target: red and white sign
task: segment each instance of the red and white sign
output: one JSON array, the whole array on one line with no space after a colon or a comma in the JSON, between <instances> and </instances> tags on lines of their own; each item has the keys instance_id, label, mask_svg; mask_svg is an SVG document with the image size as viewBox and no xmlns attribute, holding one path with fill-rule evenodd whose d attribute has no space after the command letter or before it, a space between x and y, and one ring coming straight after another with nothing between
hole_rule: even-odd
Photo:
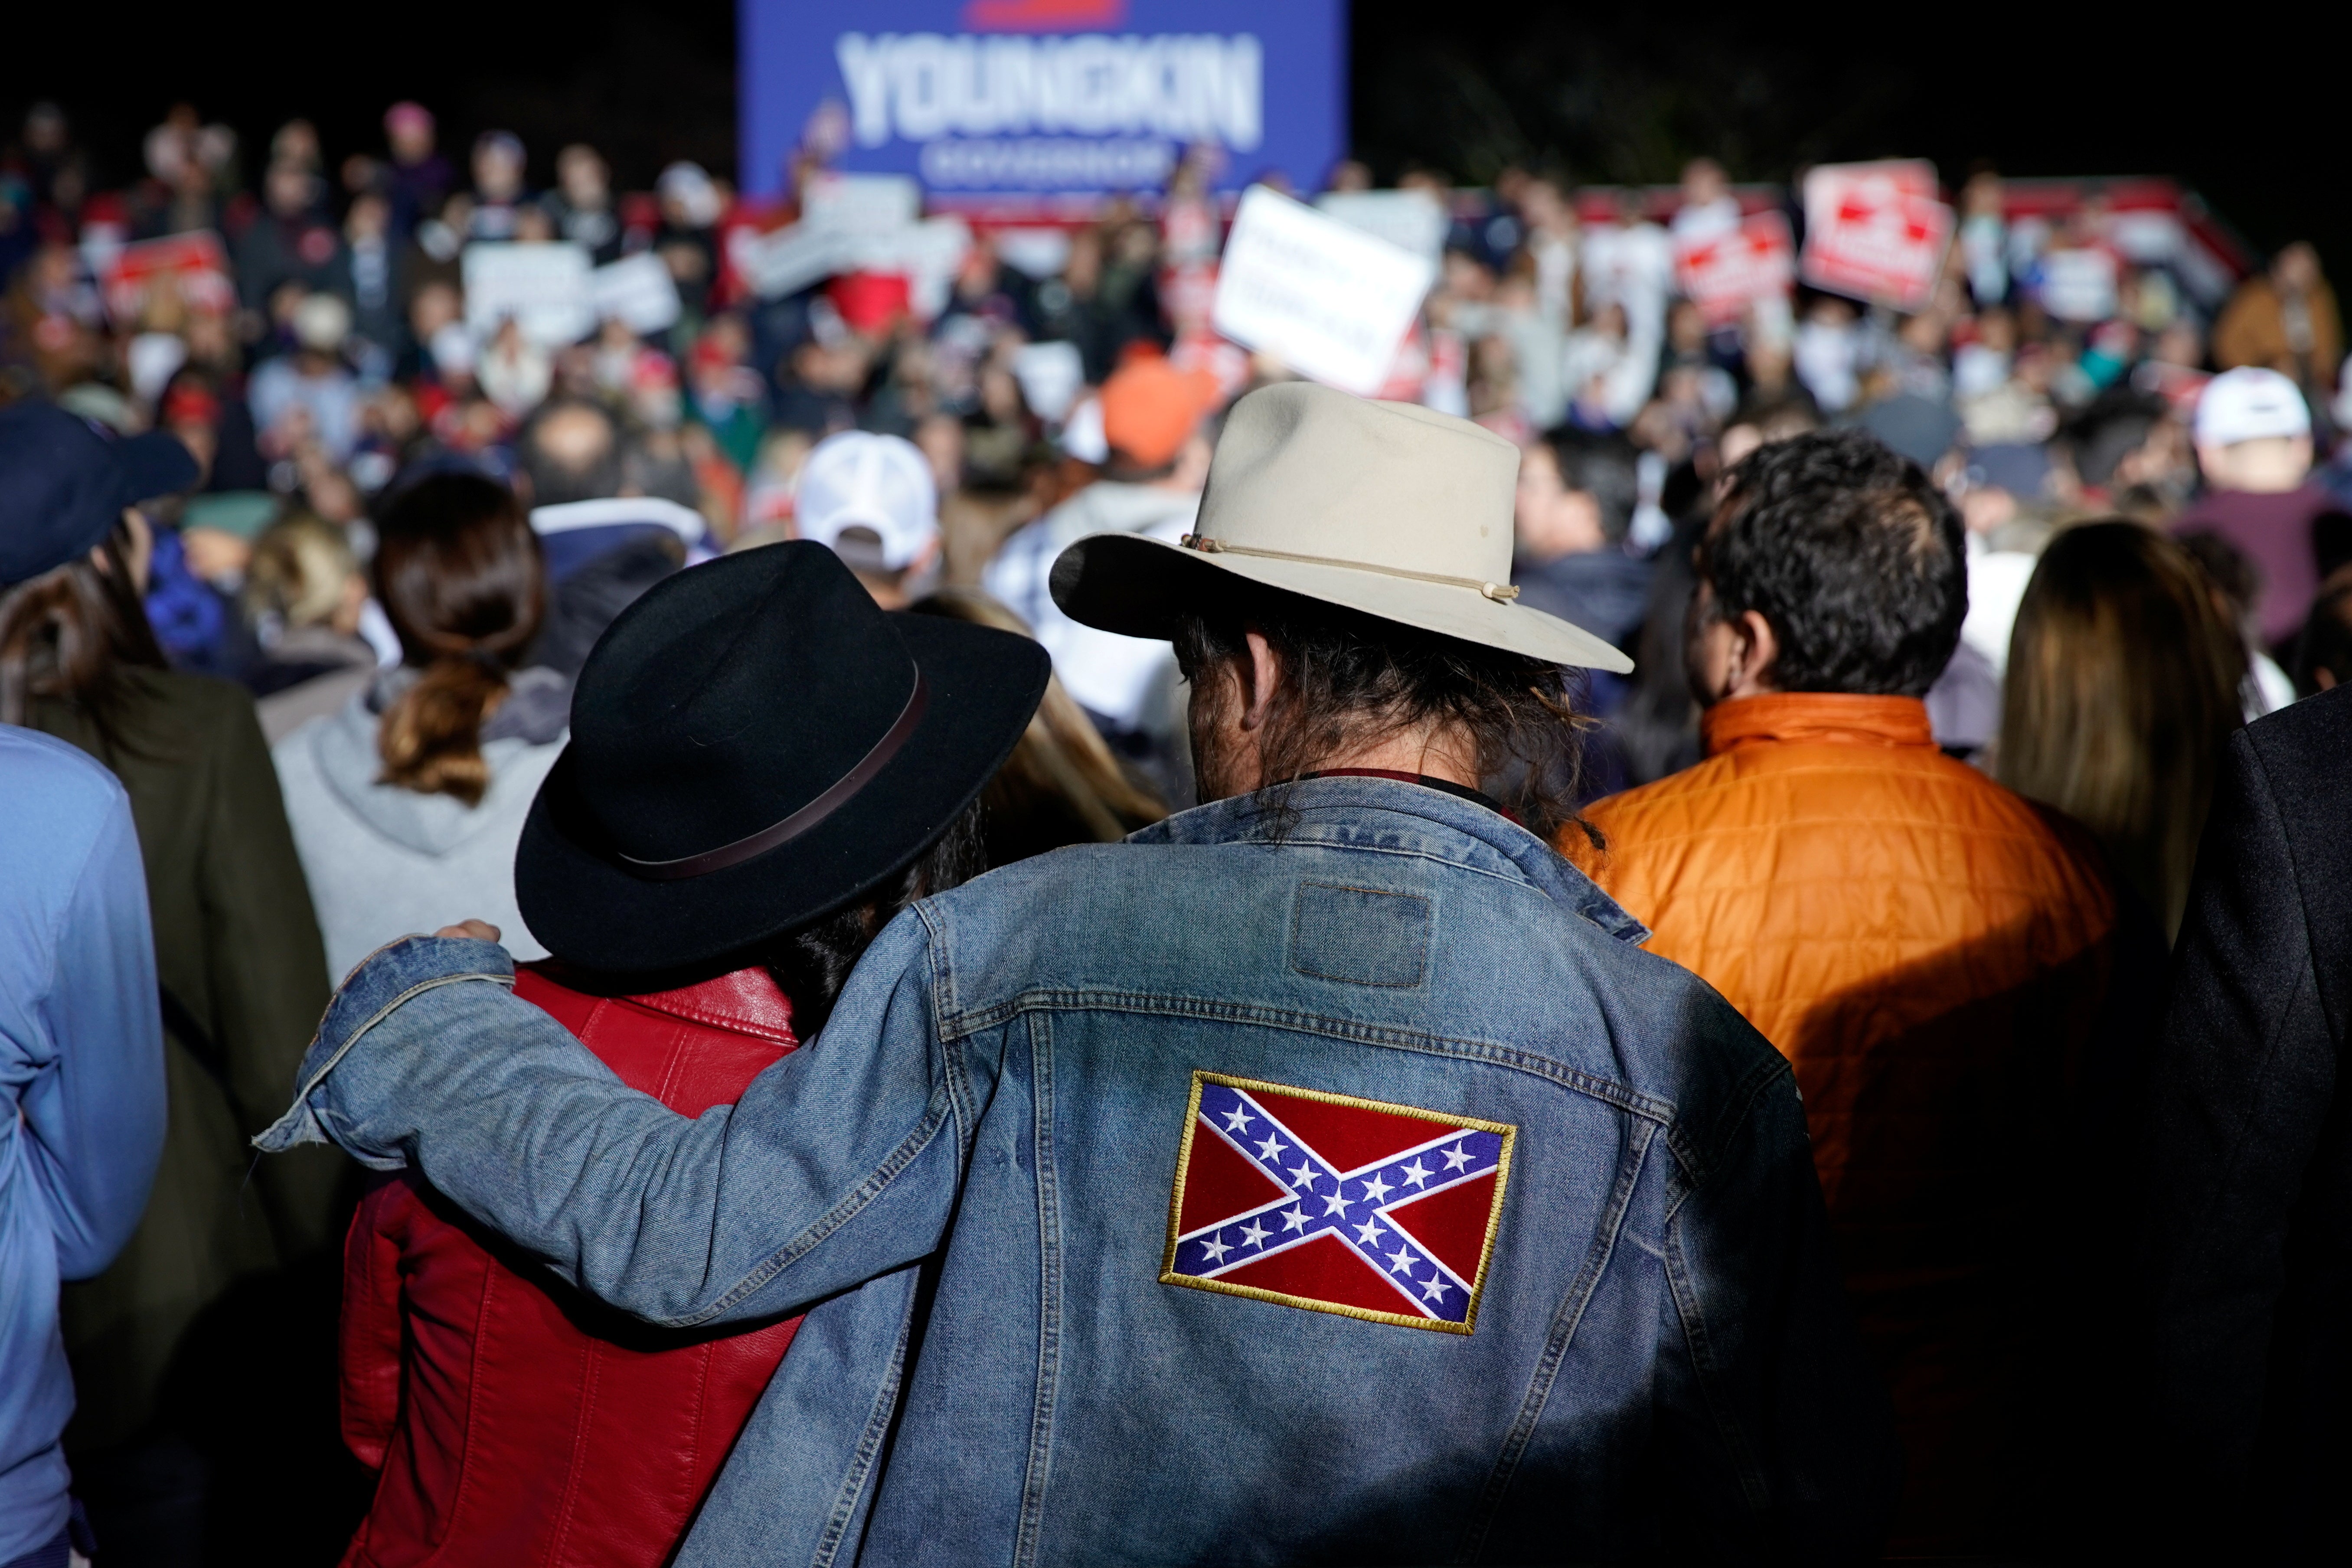
<instances>
[{"instance_id":1,"label":"red and white sign","mask_svg":"<svg viewBox=\"0 0 2352 1568\"><path fill-rule=\"evenodd\" d=\"M1759 299L1787 299L1792 291L1795 270L1794 246L1788 222L1779 211L1764 211L1746 216L1736 228L1697 240L1677 239L1675 246L1675 268L1678 289L1698 307L1709 328L1737 324Z\"/></svg>"},{"instance_id":2,"label":"red and white sign","mask_svg":"<svg viewBox=\"0 0 2352 1568\"><path fill-rule=\"evenodd\" d=\"M1807 174L1804 193L1808 231L1801 262L1801 278L1811 286L1869 300L1906 311L1918 310L1930 301L1957 225L1953 209L1934 198L1933 167L1914 160L1895 163L1820 166Z\"/></svg>"},{"instance_id":3,"label":"red and white sign","mask_svg":"<svg viewBox=\"0 0 2352 1568\"><path fill-rule=\"evenodd\" d=\"M197 230L126 245L121 249L101 279L107 310L117 321L136 321L157 289L175 290L186 306L205 312L225 312L234 308L236 300L225 250L218 236L210 230Z\"/></svg>"},{"instance_id":4,"label":"red and white sign","mask_svg":"<svg viewBox=\"0 0 2352 1568\"><path fill-rule=\"evenodd\" d=\"M1937 198L1940 189L1937 170L1931 161L1921 159L1892 159L1846 163L1819 165L1809 171L1804 190L1810 219L1815 194L1853 184L1863 184L1929 199Z\"/></svg>"}]
</instances>

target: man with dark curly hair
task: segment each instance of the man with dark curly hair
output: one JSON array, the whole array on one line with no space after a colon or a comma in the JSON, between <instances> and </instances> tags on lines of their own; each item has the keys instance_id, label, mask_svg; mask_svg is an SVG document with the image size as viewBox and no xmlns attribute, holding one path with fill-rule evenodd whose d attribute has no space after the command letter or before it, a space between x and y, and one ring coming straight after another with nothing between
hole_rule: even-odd
<instances>
[{"instance_id":1,"label":"man with dark curly hair","mask_svg":"<svg viewBox=\"0 0 2352 1568\"><path fill-rule=\"evenodd\" d=\"M1760 447L1738 467L1699 548L1686 641L1707 756L1698 766L1596 805L1559 846L1654 933L1649 947L1709 981L1793 1063L1849 1289L1868 1345L1893 1391L1909 1466L1894 1548L1931 1554L2004 1550L2027 1531L2037 1468L2034 1342L2052 1276L2033 1251L2058 1155L2051 1146L2108 988L2118 910L2098 854L2080 829L1938 751L1922 698L1952 656L1968 606L1962 528L1955 509L1918 467L1859 431L1806 435Z\"/></svg>"}]
</instances>

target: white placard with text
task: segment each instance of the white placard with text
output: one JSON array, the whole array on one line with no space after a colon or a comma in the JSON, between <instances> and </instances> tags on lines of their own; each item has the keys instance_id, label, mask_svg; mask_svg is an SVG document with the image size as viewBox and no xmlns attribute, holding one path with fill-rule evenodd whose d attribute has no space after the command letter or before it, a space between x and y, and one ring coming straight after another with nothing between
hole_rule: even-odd
<instances>
[{"instance_id":1,"label":"white placard with text","mask_svg":"<svg viewBox=\"0 0 2352 1568\"><path fill-rule=\"evenodd\" d=\"M1437 273L1435 261L1350 226L1264 186L1253 186L1243 195L1220 266L1213 317L1215 331L1250 349L1274 356L1302 374L1361 396L1378 391Z\"/></svg>"}]
</instances>

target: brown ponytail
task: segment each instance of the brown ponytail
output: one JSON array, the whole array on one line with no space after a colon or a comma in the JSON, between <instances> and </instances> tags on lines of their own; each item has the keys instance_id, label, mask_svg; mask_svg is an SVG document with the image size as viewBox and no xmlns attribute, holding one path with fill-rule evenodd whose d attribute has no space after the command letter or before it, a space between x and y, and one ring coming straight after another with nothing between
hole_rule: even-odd
<instances>
[{"instance_id":1,"label":"brown ponytail","mask_svg":"<svg viewBox=\"0 0 2352 1568\"><path fill-rule=\"evenodd\" d=\"M445 474L422 479L395 497L379 524L379 545L373 569L377 595L401 642L406 664L422 672L383 712L378 739L383 782L425 794L446 793L473 806L480 802L491 779L479 748L482 724L507 689L508 675L527 651L542 618L546 592L541 547L513 494L497 482L474 475Z\"/></svg>"}]
</instances>

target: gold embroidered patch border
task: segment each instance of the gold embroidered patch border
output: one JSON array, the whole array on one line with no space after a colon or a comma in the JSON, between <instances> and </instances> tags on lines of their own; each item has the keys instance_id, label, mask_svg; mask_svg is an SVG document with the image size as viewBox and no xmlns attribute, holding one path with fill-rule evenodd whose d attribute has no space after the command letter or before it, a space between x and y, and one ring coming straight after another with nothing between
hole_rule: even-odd
<instances>
[{"instance_id":1,"label":"gold embroidered patch border","mask_svg":"<svg viewBox=\"0 0 2352 1568\"><path fill-rule=\"evenodd\" d=\"M1454 1117L1412 1106L1195 1069L1192 1076L1171 1194L1167 1239L1160 1282L1377 1322L1465 1335L1474 1331L1503 1213L1517 1128L1514 1125L1468 1117ZM1196 1137L1202 1129L1203 1095L1221 1089L1229 1092L1235 1110L1246 1115L1251 1106L1278 1128L1282 1123L1255 1097L1271 1095L1412 1119L1461 1132L1465 1143L1470 1133L1488 1133L1500 1140L1490 1168L1496 1179L1475 1276L1467 1281L1468 1298L1460 1321L1424 1312L1420 1315L1369 1308L1188 1273L1179 1268L1179 1247L1197 1241L1181 1231L1183 1208ZM1418 1150L1410 1149L1348 1173L1330 1168L1316 1172L1316 1180L1328 1173L1334 1181L1335 1193L1323 1200L1328 1205L1344 1201L1344 1183L1360 1179L1362 1171L1378 1171ZM1364 1196L1346 1207L1362 1208L1370 1220L1388 1219L1400 1234L1409 1236L1375 1199ZM1414 1261L1430 1263L1447 1279L1460 1279L1433 1250L1414 1241L1425 1256ZM1219 1245L1223 1226L1236 1224L1255 1210L1209 1228L1215 1233L1208 1246ZM1302 1158L1326 1167L1329 1164L1298 1139ZM1362 1249L1339 1237L1362 1260ZM1330 1228L1319 1228L1315 1234L1335 1234ZM1262 1173L1265 1173L1263 1162L1253 1162ZM1297 1174L1306 1175L1308 1168L1303 1163ZM1483 1168L1464 1178L1487 1173ZM1300 1237L1300 1246L1314 1237L1310 1235ZM1433 1270L1431 1285L1441 1277Z\"/></svg>"}]
</instances>

